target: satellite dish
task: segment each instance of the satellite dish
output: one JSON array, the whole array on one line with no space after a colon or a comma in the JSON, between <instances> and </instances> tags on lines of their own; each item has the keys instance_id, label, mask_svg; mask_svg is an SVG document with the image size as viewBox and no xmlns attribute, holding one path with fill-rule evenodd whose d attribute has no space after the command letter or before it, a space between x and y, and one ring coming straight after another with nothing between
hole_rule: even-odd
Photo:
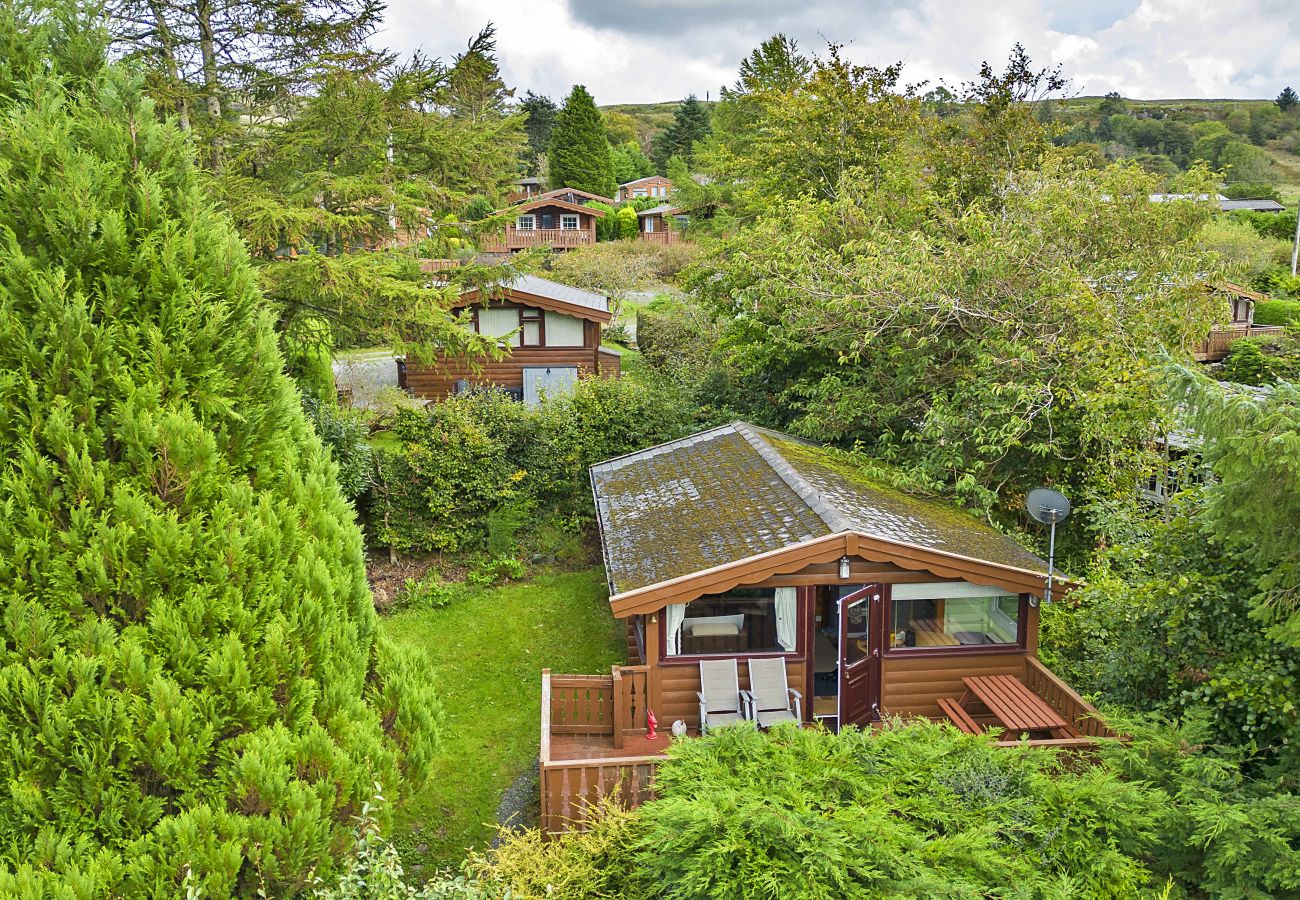
<instances>
[{"instance_id":1,"label":"satellite dish","mask_svg":"<svg viewBox=\"0 0 1300 900\"><path fill-rule=\"evenodd\" d=\"M1026 502L1026 506L1030 516L1040 523L1053 525L1066 519L1070 513L1072 508L1069 500L1059 492L1046 488L1036 488L1029 493Z\"/></svg>"}]
</instances>

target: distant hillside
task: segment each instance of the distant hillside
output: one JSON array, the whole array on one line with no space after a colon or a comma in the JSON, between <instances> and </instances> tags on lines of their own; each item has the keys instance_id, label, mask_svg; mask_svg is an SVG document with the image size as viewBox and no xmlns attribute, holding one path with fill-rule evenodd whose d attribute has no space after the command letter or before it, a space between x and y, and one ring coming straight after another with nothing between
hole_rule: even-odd
<instances>
[{"instance_id":1,"label":"distant hillside","mask_svg":"<svg viewBox=\"0 0 1300 900\"><path fill-rule=\"evenodd\" d=\"M599 107L604 111L629 115L636 121L638 135L642 144L647 146L650 139L660 131L666 128L672 122L675 111L682 101L677 100L656 103L636 104L618 104ZM716 105L716 101L710 101L706 104L710 107Z\"/></svg>"},{"instance_id":2,"label":"distant hillside","mask_svg":"<svg viewBox=\"0 0 1300 900\"><path fill-rule=\"evenodd\" d=\"M1282 114L1271 99L1204 99L1190 98L1146 99L1092 96L1080 96L1051 102L1039 114L1041 119L1054 121L1060 131L1058 143L1092 147L1099 159L1131 159L1154 172L1171 175L1201 160L1228 173L1228 181L1252 182L1252 187L1271 187L1284 202L1293 202L1300 194L1300 107ZM601 108L633 120L639 141L647 149L654 135L668 126L680 101L609 105Z\"/></svg>"}]
</instances>

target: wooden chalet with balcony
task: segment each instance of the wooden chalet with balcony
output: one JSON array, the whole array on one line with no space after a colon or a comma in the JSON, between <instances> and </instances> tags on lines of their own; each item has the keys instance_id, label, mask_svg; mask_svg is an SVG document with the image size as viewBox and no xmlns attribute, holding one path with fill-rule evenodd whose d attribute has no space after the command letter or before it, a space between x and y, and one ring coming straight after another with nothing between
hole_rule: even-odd
<instances>
[{"instance_id":1,"label":"wooden chalet with balcony","mask_svg":"<svg viewBox=\"0 0 1300 900\"><path fill-rule=\"evenodd\" d=\"M631 805L653 796L655 768L676 722L691 735L716 714L721 722L764 717L714 710L715 686L702 683L719 670L734 672L734 684L753 712L758 670L783 672L790 700L783 717L805 725L887 727L890 717L945 719L967 732L1001 728L999 740L1086 751L1117 737L1086 702L1037 660L1039 605L1046 583L1046 564L1011 538L964 512L887 487L840 453L790 436L738 422L592 466L591 475L613 614L626 623L630 664L605 675L543 674L541 757L541 825L552 832L580 826L589 804L612 793ZM661 733L647 741L648 712L652 710Z\"/></svg>"},{"instance_id":2,"label":"wooden chalet with balcony","mask_svg":"<svg viewBox=\"0 0 1300 900\"><path fill-rule=\"evenodd\" d=\"M540 193L525 201L501 211L497 215L513 215L513 221L507 223L503 234L482 238L479 249L491 253L504 253L541 247L559 250L592 245L596 242L596 220L606 215L603 210L588 207L593 201L612 206L612 199L573 188L566 187Z\"/></svg>"},{"instance_id":3,"label":"wooden chalet with balcony","mask_svg":"<svg viewBox=\"0 0 1300 900\"><path fill-rule=\"evenodd\" d=\"M638 212L638 240L652 243L665 244L675 244L682 239L682 232L686 225L687 218L680 209L670 204L660 204L660 205Z\"/></svg>"},{"instance_id":4,"label":"wooden chalet with balcony","mask_svg":"<svg viewBox=\"0 0 1300 900\"><path fill-rule=\"evenodd\" d=\"M672 183L668 178L658 175L654 175L634 180L620 185L617 194L617 199L620 204L636 199L649 199L654 198L667 199L671 194L673 187Z\"/></svg>"},{"instance_id":5,"label":"wooden chalet with balcony","mask_svg":"<svg viewBox=\"0 0 1300 900\"><path fill-rule=\"evenodd\" d=\"M1284 332L1284 328L1277 326L1262 326L1254 324L1254 309L1256 304L1268 300L1267 296L1230 282L1222 281L1207 286L1210 291L1226 300L1229 319L1227 323L1214 326L1205 342L1193 351L1194 360L1205 362L1215 362L1223 360L1227 355L1232 344L1242 338Z\"/></svg>"},{"instance_id":6,"label":"wooden chalet with balcony","mask_svg":"<svg viewBox=\"0 0 1300 900\"><path fill-rule=\"evenodd\" d=\"M507 196L507 202L512 204L529 200L542 193L542 179L536 176L523 176L516 182L516 189Z\"/></svg>"},{"instance_id":7,"label":"wooden chalet with balcony","mask_svg":"<svg viewBox=\"0 0 1300 900\"><path fill-rule=\"evenodd\" d=\"M531 406L570 388L582 376L619 377L620 355L601 346L602 327L612 319L607 297L529 275L521 275L491 291L469 290L460 296L458 307L469 309L471 326L480 334L497 338L508 353L500 360L470 360L442 358L429 365L398 360L398 384L419 399L439 400L477 386L496 386Z\"/></svg>"}]
</instances>

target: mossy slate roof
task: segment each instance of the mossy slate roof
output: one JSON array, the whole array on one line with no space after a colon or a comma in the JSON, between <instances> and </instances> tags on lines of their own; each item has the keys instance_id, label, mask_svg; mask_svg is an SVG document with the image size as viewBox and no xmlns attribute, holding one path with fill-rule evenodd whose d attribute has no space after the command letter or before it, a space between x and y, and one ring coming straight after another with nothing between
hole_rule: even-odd
<instances>
[{"instance_id":1,"label":"mossy slate roof","mask_svg":"<svg viewBox=\"0 0 1300 900\"><path fill-rule=\"evenodd\" d=\"M848 532L1034 572L1046 572L1046 564L1012 538L958 509L885 486L848 458L817 444L738 421L649 449L599 463L590 470L611 593L620 594L832 534Z\"/></svg>"}]
</instances>

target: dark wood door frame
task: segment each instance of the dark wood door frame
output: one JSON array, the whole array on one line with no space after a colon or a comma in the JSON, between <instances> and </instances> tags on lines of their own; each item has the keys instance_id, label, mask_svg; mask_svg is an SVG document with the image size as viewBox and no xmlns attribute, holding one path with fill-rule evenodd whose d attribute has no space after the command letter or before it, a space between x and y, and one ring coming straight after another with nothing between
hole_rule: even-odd
<instances>
[{"instance_id":1,"label":"dark wood door frame","mask_svg":"<svg viewBox=\"0 0 1300 900\"><path fill-rule=\"evenodd\" d=\"M874 722L880 718L881 662L883 652L883 584L867 584L862 589L839 599L836 612L839 635L837 651L838 686L837 695L839 727ZM848 608L864 601L868 608L865 631L867 650L865 658L848 663Z\"/></svg>"}]
</instances>

